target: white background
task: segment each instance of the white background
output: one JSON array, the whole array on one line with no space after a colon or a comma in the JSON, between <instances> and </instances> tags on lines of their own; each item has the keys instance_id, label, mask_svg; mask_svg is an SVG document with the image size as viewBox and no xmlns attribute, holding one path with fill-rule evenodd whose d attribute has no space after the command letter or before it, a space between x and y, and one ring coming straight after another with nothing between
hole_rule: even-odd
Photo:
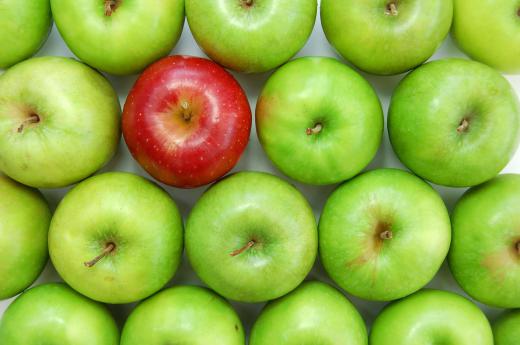
<instances>
[{"instance_id":1,"label":"white background","mask_svg":"<svg viewBox=\"0 0 520 345\"><path fill-rule=\"evenodd\" d=\"M277 171L267 158L258 142L254 127L252 128L249 146L233 171L253 170L270 172L289 180ZM297 56L331 56L340 59L331 48L323 33L318 16L314 30L308 42ZM127 171L149 177L132 158L122 139L117 155L102 171ZM386 114L391 94L403 75L386 77L373 76L362 73L376 89ZM327 198L336 186L322 187L315 187L298 184L293 182L311 203L317 220ZM271 73L256 75L234 74L247 93L253 111L263 85ZM191 190L183 190L164 186L177 203L185 218L195 202L206 188L205 187ZM385 127L384 140L374 160L367 168L392 167L404 168L393 153ZM50 37L37 56L55 55L60 56L74 56L64 43L54 26ZM196 44L186 24L179 42L170 55L179 54L205 56ZM464 294L452 277L445 263L440 271L428 287L455 291ZM369 302L347 296L357 307L369 326L385 303ZM233 303L247 329L249 329L264 304L255 304ZM182 265L170 284L201 284L184 256ZM122 106L137 76L123 77L108 76L118 93ZM445 57L465 57L448 36L432 59L439 59ZM451 212L455 202L465 190L435 186L442 196ZM68 189L43 190L53 210ZM121 305L119 306L109 306L121 326L124 322L126 316L132 309L134 305ZM61 280L50 263L35 284ZM308 278L321 280L330 282L320 264L316 263L315 267ZM520 149L503 172L513 172L520 173ZM489 308L478 304L492 320L502 310ZM518 94L520 90L520 76L507 76ZM0 302L0 315L2 315L12 300Z\"/></svg>"}]
</instances>

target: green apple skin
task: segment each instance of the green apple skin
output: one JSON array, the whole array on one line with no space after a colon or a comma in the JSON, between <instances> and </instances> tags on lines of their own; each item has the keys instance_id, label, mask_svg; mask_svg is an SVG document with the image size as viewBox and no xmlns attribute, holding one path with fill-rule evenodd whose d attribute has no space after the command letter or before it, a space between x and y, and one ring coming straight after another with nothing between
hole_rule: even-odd
<instances>
[{"instance_id":1,"label":"green apple skin","mask_svg":"<svg viewBox=\"0 0 520 345\"><path fill-rule=\"evenodd\" d=\"M505 174L472 189L465 193L457 203L452 215L453 240L449 255L449 262L452 273L463 289L475 299L483 303L497 307L508 308L520 308L520 300L520 174Z\"/></svg>"},{"instance_id":2,"label":"green apple skin","mask_svg":"<svg viewBox=\"0 0 520 345\"><path fill-rule=\"evenodd\" d=\"M405 171L394 169L378 169L363 174L341 185L328 199L321 215L319 226L319 247L321 260L326 271L338 285L352 295L369 300L389 301L404 297L424 287L437 273L449 250L451 234L449 214L441 198L434 189L421 179Z\"/></svg>"},{"instance_id":3,"label":"green apple skin","mask_svg":"<svg viewBox=\"0 0 520 345\"><path fill-rule=\"evenodd\" d=\"M251 332L250 345L270 345L274 344L295 345L309 344L332 345L342 344L355 345L368 345L366 326L361 316L354 306L337 290L327 284L316 281L303 282L297 289L282 298L269 302L256 321Z\"/></svg>"},{"instance_id":4,"label":"green apple skin","mask_svg":"<svg viewBox=\"0 0 520 345\"><path fill-rule=\"evenodd\" d=\"M187 255L195 272L208 286L226 298L243 302L259 302L281 297L298 286L310 271L316 258L318 238L316 222L311 207L298 190L286 182L272 175L258 172L240 172L220 181L207 190L194 206L187 220L185 238Z\"/></svg>"},{"instance_id":5,"label":"green apple skin","mask_svg":"<svg viewBox=\"0 0 520 345\"><path fill-rule=\"evenodd\" d=\"M117 304L134 302L147 297L159 290L172 278L180 262L182 251L182 221L181 216L174 202L166 192L153 183L139 176L128 173L112 172L92 177L80 183L68 193L60 203L51 221L49 233L49 250L51 259L60 276L73 288L88 297L101 302ZM86 263L101 254L111 243L116 247L92 267L87 267Z\"/></svg>"},{"instance_id":6,"label":"green apple skin","mask_svg":"<svg viewBox=\"0 0 520 345\"><path fill-rule=\"evenodd\" d=\"M2 0L0 3L0 45L2 49L0 56L0 68L5 69L19 62L28 58L36 53L46 40L50 31L52 20L50 5L49 0Z\"/></svg>"},{"instance_id":7,"label":"green apple skin","mask_svg":"<svg viewBox=\"0 0 520 345\"><path fill-rule=\"evenodd\" d=\"M480 0L476 6L473 0L454 0L454 14L452 30L452 34L462 51L474 59L507 73L520 73L520 3L516 0Z\"/></svg>"},{"instance_id":8,"label":"green apple skin","mask_svg":"<svg viewBox=\"0 0 520 345\"><path fill-rule=\"evenodd\" d=\"M520 310L512 310L514 311L509 311L501 315L493 324L494 344L497 345L517 345L520 338Z\"/></svg>"},{"instance_id":9,"label":"green apple skin","mask_svg":"<svg viewBox=\"0 0 520 345\"><path fill-rule=\"evenodd\" d=\"M122 334L121 345L153 345L176 344L205 345L209 344L216 345L245 345L245 337L243 327L238 316L230 304L210 290L194 286L177 286L160 292L139 304L126 321Z\"/></svg>"},{"instance_id":10,"label":"green apple skin","mask_svg":"<svg viewBox=\"0 0 520 345\"><path fill-rule=\"evenodd\" d=\"M256 127L259 139L268 156L280 170L293 179L310 184L323 185L335 183L351 178L362 170L374 157L380 144L384 125L383 114L379 100L374 90L366 80L353 70L334 59L319 57L308 57L297 59L286 64L273 74L264 87L258 101L256 111Z\"/></svg>"},{"instance_id":11,"label":"green apple skin","mask_svg":"<svg viewBox=\"0 0 520 345\"><path fill-rule=\"evenodd\" d=\"M399 74L409 70L423 63L432 56L449 32L452 20L453 10L452 0L438 0L434 1L416 0L407 1L389 0L369 0L365 1L345 0L321 0L321 20L324 32L328 40L343 57L360 69L372 74L385 75ZM395 11L390 10L390 6L395 6Z\"/></svg>"},{"instance_id":12,"label":"green apple skin","mask_svg":"<svg viewBox=\"0 0 520 345\"><path fill-rule=\"evenodd\" d=\"M13 66L0 77L0 171L23 184L39 188L54 188L67 186L85 178L99 169L115 154L120 138L120 108L117 94L105 78L90 68L74 60L61 57L43 57L30 59ZM30 122L35 114L38 118L37 123Z\"/></svg>"},{"instance_id":13,"label":"green apple skin","mask_svg":"<svg viewBox=\"0 0 520 345\"><path fill-rule=\"evenodd\" d=\"M184 20L184 0L160 0L148 1L114 0L83 1L67 0L51 0L52 11L58 30L71 51L80 59L94 68L116 75L127 75L139 72L152 63L169 54L176 44L182 31ZM115 8L109 16L105 11L106 4L115 3Z\"/></svg>"},{"instance_id":14,"label":"green apple skin","mask_svg":"<svg viewBox=\"0 0 520 345\"><path fill-rule=\"evenodd\" d=\"M0 344L11 345L48 345L52 344L71 345L119 345L119 332L116 324L112 316L104 306L85 297L76 292L66 285L61 283L49 283L32 288L23 293L9 306L0 322Z\"/></svg>"},{"instance_id":15,"label":"green apple skin","mask_svg":"<svg viewBox=\"0 0 520 345\"><path fill-rule=\"evenodd\" d=\"M520 137L520 109L516 93L506 79L492 68L477 62L453 58L430 62L418 68L402 80L393 94L389 111L388 126L391 143L399 159L416 174L434 183L454 187L461 187L477 185L494 177L505 167L516 151Z\"/></svg>"},{"instance_id":16,"label":"green apple skin","mask_svg":"<svg viewBox=\"0 0 520 345\"><path fill-rule=\"evenodd\" d=\"M48 259L47 244L47 238L51 215L48 204L42 195L38 191L20 184L5 176L0 174L0 253L2 253L2 263L0 267L0 300L11 298L31 285L41 273Z\"/></svg>"},{"instance_id":17,"label":"green apple skin","mask_svg":"<svg viewBox=\"0 0 520 345\"><path fill-rule=\"evenodd\" d=\"M305 44L313 29L317 12L317 0L295 0L289 1L265 0L186 0L186 15L192 34L203 51L213 60L227 68L246 73L258 73L267 71L277 67L287 61L299 51Z\"/></svg>"},{"instance_id":18,"label":"green apple skin","mask_svg":"<svg viewBox=\"0 0 520 345\"><path fill-rule=\"evenodd\" d=\"M374 345L430 345L434 344L451 345L493 345L493 336L490 324L483 312L472 302L461 296L450 292L438 290L422 290L404 299L392 303L384 308L373 324L369 344Z\"/></svg>"}]
</instances>

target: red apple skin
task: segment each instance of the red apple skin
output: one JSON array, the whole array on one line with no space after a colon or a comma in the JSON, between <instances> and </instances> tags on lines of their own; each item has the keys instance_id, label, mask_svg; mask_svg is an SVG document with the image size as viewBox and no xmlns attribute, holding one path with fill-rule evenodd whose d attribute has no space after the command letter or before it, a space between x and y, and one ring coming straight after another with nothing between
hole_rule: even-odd
<instances>
[{"instance_id":1,"label":"red apple skin","mask_svg":"<svg viewBox=\"0 0 520 345\"><path fill-rule=\"evenodd\" d=\"M221 177L234 167L247 145L250 135L252 116L247 97L238 82L223 68L210 60L191 56L170 56L160 60L147 68L134 85L125 103L122 120L124 138L132 155L147 172L158 180L169 185L184 188L193 188L210 183Z\"/></svg>"}]
</instances>

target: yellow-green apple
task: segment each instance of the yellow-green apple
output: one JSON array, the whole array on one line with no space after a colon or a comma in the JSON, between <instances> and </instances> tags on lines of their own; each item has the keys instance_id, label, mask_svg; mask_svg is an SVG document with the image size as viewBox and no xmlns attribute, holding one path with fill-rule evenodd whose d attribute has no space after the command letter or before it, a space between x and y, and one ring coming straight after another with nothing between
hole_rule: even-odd
<instances>
[{"instance_id":1,"label":"yellow-green apple","mask_svg":"<svg viewBox=\"0 0 520 345\"><path fill-rule=\"evenodd\" d=\"M493 324L494 344L497 345L517 345L519 341L520 337L520 310L511 310L501 315Z\"/></svg>"}]
</instances>

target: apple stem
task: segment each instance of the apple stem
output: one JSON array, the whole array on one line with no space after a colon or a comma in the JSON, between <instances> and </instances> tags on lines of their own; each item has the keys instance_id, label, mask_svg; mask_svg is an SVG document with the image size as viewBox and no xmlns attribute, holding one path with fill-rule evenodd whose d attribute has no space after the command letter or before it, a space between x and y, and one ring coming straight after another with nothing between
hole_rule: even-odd
<instances>
[{"instance_id":1,"label":"apple stem","mask_svg":"<svg viewBox=\"0 0 520 345\"><path fill-rule=\"evenodd\" d=\"M255 245L255 241L254 240L250 240L245 246L230 253L230 256L236 256L242 253Z\"/></svg>"},{"instance_id":2,"label":"apple stem","mask_svg":"<svg viewBox=\"0 0 520 345\"><path fill-rule=\"evenodd\" d=\"M191 120L192 115L190 110L189 103L186 101L182 101L181 104L182 112L182 116L185 121L188 122Z\"/></svg>"},{"instance_id":3,"label":"apple stem","mask_svg":"<svg viewBox=\"0 0 520 345\"><path fill-rule=\"evenodd\" d=\"M380 233L380 238L384 240L388 239L392 239L393 237L393 232L390 230L386 230Z\"/></svg>"},{"instance_id":4,"label":"apple stem","mask_svg":"<svg viewBox=\"0 0 520 345\"><path fill-rule=\"evenodd\" d=\"M22 122L22 124L18 127L17 132L20 133L22 132L26 125L33 123L38 123L40 120L39 116L35 114L33 114Z\"/></svg>"},{"instance_id":5,"label":"apple stem","mask_svg":"<svg viewBox=\"0 0 520 345\"><path fill-rule=\"evenodd\" d=\"M389 3L388 2L386 10L386 14L394 16L398 15L398 12L396 3L393 1Z\"/></svg>"},{"instance_id":6,"label":"apple stem","mask_svg":"<svg viewBox=\"0 0 520 345\"><path fill-rule=\"evenodd\" d=\"M111 16L115 11L119 4L119 1L117 0L105 0L104 7L104 12L105 16Z\"/></svg>"},{"instance_id":7,"label":"apple stem","mask_svg":"<svg viewBox=\"0 0 520 345\"><path fill-rule=\"evenodd\" d=\"M518 241L515 246L516 252L517 250L518 255L520 255L520 241Z\"/></svg>"},{"instance_id":8,"label":"apple stem","mask_svg":"<svg viewBox=\"0 0 520 345\"><path fill-rule=\"evenodd\" d=\"M461 122L459 126L457 128L457 132L460 133L467 131L467 130L469 127L469 122L465 117Z\"/></svg>"},{"instance_id":9,"label":"apple stem","mask_svg":"<svg viewBox=\"0 0 520 345\"><path fill-rule=\"evenodd\" d=\"M117 246L113 243L108 243L100 255L96 256L95 258L90 261L85 262L84 265L87 267L92 267L95 265L102 259L112 252L116 247Z\"/></svg>"},{"instance_id":10,"label":"apple stem","mask_svg":"<svg viewBox=\"0 0 520 345\"><path fill-rule=\"evenodd\" d=\"M246 7L251 7L253 4L254 0L243 0L243 4L244 3Z\"/></svg>"},{"instance_id":11,"label":"apple stem","mask_svg":"<svg viewBox=\"0 0 520 345\"><path fill-rule=\"evenodd\" d=\"M314 128L307 128L306 130L306 134L309 135L316 134L320 133L323 127L321 123L317 123Z\"/></svg>"}]
</instances>

